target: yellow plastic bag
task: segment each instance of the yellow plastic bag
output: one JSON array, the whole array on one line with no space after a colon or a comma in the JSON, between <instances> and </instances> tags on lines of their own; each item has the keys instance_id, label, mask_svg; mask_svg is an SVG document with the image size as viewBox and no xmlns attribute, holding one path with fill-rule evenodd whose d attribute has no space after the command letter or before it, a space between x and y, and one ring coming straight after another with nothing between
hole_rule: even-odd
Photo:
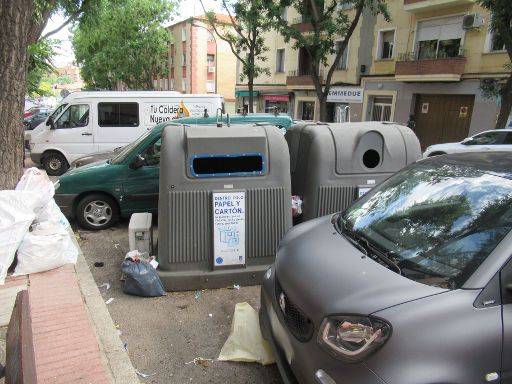
<instances>
[{"instance_id":1,"label":"yellow plastic bag","mask_svg":"<svg viewBox=\"0 0 512 384\"><path fill-rule=\"evenodd\" d=\"M227 340L221 350L218 360L223 361L257 362L263 365L273 364L275 361L269 344L262 336L260 328L258 314L248 303L236 303L230 334Z\"/></svg>"}]
</instances>

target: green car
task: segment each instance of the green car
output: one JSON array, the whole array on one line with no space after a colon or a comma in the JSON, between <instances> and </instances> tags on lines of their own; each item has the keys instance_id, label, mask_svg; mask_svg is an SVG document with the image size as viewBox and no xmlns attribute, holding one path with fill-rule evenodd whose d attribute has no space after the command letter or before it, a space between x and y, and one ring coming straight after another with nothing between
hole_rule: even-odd
<instances>
[{"instance_id":1,"label":"green car","mask_svg":"<svg viewBox=\"0 0 512 384\"><path fill-rule=\"evenodd\" d=\"M94 230L105 229L115 224L121 216L127 216L137 212L150 212L154 214L158 213L159 180L161 135L165 126L176 125L176 129L180 129L181 124L194 125L212 125L212 130L219 123L232 125L262 123L272 124L283 130L287 129L294 123L288 115L256 114L249 114L218 118L186 118L163 123L156 126L138 139L120 150L113 152L113 157L109 159L104 159L70 170L59 178L54 198L63 213L69 218L75 218L82 228Z\"/></svg>"}]
</instances>

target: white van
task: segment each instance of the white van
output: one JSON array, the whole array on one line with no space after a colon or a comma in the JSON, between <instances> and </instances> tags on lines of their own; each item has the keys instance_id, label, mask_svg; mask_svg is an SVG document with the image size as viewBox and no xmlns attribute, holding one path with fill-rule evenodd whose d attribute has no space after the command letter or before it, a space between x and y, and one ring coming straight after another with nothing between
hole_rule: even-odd
<instances>
[{"instance_id":1,"label":"white van","mask_svg":"<svg viewBox=\"0 0 512 384\"><path fill-rule=\"evenodd\" d=\"M215 94L183 94L171 91L90 91L72 93L66 97L47 120L26 134L25 138L29 144L32 162L43 165L49 175L60 175L66 171L72 161L82 156L96 152L110 150L128 144L159 123L178 118L189 117L215 116L218 110L223 108L223 97Z\"/></svg>"}]
</instances>

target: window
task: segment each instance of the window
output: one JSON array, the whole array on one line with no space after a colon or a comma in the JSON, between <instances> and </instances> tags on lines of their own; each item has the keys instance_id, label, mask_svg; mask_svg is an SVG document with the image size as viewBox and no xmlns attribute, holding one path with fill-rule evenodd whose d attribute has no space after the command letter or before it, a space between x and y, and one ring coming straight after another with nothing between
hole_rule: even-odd
<instances>
[{"instance_id":1,"label":"window","mask_svg":"<svg viewBox=\"0 0 512 384\"><path fill-rule=\"evenodd\" d=\"M84 127L88 125L89 119L89 106L85 104L78 105L70 105L59 118L56 122L56 129L63 129L80 127Z\"/></svg>"},{"instance_id":2,"label":"window","mask_svg":"<svg viewBox=\"0 0 512 384\"><path fill-rule=\"evenodd\" d=\"M342 0L338 0L337 7L338 10L343 10L341 11L348 10L354 8L354 4L352 1Z\"/></svg>"},{"instance_id":3,"label":"window","mask_svg":"<svg viewBox=\"0 0 512 384\"><path fill-rule=\"evenodd\" d=\"M494 145L501 144L501 140L502 132L484 132L486 133L479 134L474 136L470 139L464 142L465 145Z\"/></svg>"},{"instance_id":4,"label":"window","mask_svg":"<svg viewBox=\"0 0 512 384\"><path fill-rule=\"evenodd\" d=\"M186 64L186 53L182 53L182 66L185 66Z\"/></svg>"},{"instance_id":5,"label":"window","mask_svg":"<svg viewBox=\"0 0 512 384\"><path fill-rule=\"evenodd\" d=\"M186 30L185 28L182 28L182 41L186 41L187 37Z\"/></svg>"},{"instance_id":6,"label":"window","mask_svg":"<svg viewBox=\"0 0 512 384\"><path fill-rule=\"evenodd\" d=\"M488 52L499 52L504 51L506 50L505 43L503 39L497 32L489 31L486 38L486 47L485 51Z\"/></svg>"},{"instance_id":7,"label":"window","mask_svg":"<svg viewBox=\"0 0 512 384\"><path fill-rule=\"evenodd\" d=\"M191 164L190 165L192 173L195 177L210 177L235 176L239 175L242 176L250 174L256 175L260 175L265 172L263 155L258 153L249 154L229 154L207 155L195 155L191 160Z\"/></svg>"},{"instance_id":8,"label":"window","mask_svg":"<svg viewBox=\"0 0 512 384\"><path fill-rule=\"evenodd\" d=\"M389 30L387 31L380 31L378 39L379 39L378 53L377 55L378 59L391 59L393 56L394 41L395 35L395 30Z\"/></svg>"},{"instance_id":9,"label":"window","mask_svg":"<svg viewBox=\"0 0 512 384\"><path fill-rule=\"evenodd\" d=\"M169 59L169 64L172 68L174 65L174 56L170 56Z\"/></svg>"},{"instance_id":10,"label":"window","mask_svg":"<svg viewBox=\"0 0 512 384\"><path fill-rule=\"evenodd\" d=\"M207 35L207 41L215 41L215 38L213 34L214 32L210 30L206 31L208 32Z\"/></svg>"},{"instance_id":11,"label":"window","mask_svg":"<svg viewBox=\"0 0 512 384\"><path fill-rule=\"evenodd\" d=\"M160 162L161 139L158 139L158 140L146 148L141 154L141 155L144 160L144 164L147 166L159 166Z\"/></svg>"},{"instance_id":12,"label":"window","mask_svg":"<svg viewBox=\"0 0 512 384\"><path fill-rule=\"evenodd\" d=\"M182 79L182 91L185 92L186 92L186 78Z\"/></svg>"},{"instance_id":13,"label":"window","mask_svg":"<svg viewBox=\"0 0 512 384\"><path fill-rule=\"evenodd\" d=\"M215 92L215 81L213 80L207 80L206 83L206 88L207 92Z\"/></svg>"},{"instance_id":14,"label":"window","mask_svg":"<svg viewBox=\"0 0 512 384\"><path fill-rule=\"evenodd\" d=\"M299 102L299 106L301 119L304 120L313 120L314 116L314 112L315 104L314 102L305 101L303 102Z\"/></svg>"},{"instance_id":15,"label":"window","mask_svg":"<svg viewBox=\"0 0 512 384\"><path fill-rule=\"evenodd\" d=\"M208 54L207 57L207 61L209 65L214 63L215 60L215 56L211 54Z\"/></svg>"},{"instance_id":16,"label":"window","mask_svg":"<svg viewBox=\"0 0 512 384\"><path fill-rule=\"evenodd\" d=\"M113 127L122 126L139 126L139 118L138 103L98 103L98 117L100 126L109 126Z\"/></svg>"},{"instance_id":17,"label":"window","mask_svg":"<svg viewBox=\"0 0 512 384\"><path fill-rule=\"evenodd\" d=\"M391 117L392 97L386 96L382 97L373 97L372 117L372 121L390 121Z\"/></svg>"},{"instance_id":18,"label":"window","mask_svg":"<svg viewBox=\"0 0 512 384\"><path fill-rule=\"evenodd\" d=\"M512 144L512 133L507 133L503 142L503 144Z\"/></svg>"},{"instance_id":19,"label":"window","mask_svg":"<svg viewBox=\"0 0 512 384\"><path fill-rule=\"evenodd\" d=\"M348 51L348 43L336 68L336 69L341 70L345 70L347 69ZM340 51L342 43L342 41L337 41L336 44L336 54Z\"/></svg>"},{"instance_id":20,"label":"window","mask_svg":"<svg viewBox=\"0 0 512 384\"><path fill-rule=\"evenodd\" d=\"M276 72L280 73L284 72L284 65L285 49L277 49L276 54Z\"/></svg>"},{"instance_id":21,"label":"window","mask_svg":"<svg viewBox=\"0 0 512 384\"><path fill-rule=\"evenodd\" d=\"M176 79L172 78L170 80L170 90L174 90L175 88L175 80Z\"/></svg>"},{"instance_id":22,"label":"window","mask_svg":"<svg viewBox=\"0 0 512 384\"><path fill-rule=\"evenodd\" d=\"M450 17L418 22L417 43L417 59L434 59L441 58L456 57L461 54L461 44L463 35L462 22L463 16Z\"/></svg>"}]
</instances>

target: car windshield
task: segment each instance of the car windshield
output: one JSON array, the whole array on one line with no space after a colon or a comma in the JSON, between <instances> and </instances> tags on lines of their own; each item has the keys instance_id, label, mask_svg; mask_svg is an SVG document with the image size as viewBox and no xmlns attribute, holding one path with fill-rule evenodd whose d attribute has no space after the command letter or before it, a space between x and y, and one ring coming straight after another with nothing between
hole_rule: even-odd
<instances>
[{"instance_id":1,"label":"car windshield","mask_svg":"<svg viewBox=\"0 0 512 384\"><path fill-rule=\"evenodd\" d=\"M449 289L460 288L512 228L512 180L456 165L445 165L436 169L428 164L418 163L392 177L351 206L339 218L339 228L357 239L375 254L374 260L386 260L386 265L412 280Z\"/></svg>"},{"instance_id":2,"label":"car windshield","mask_svg":"<svg viewBox=\"0 0 512 384\"><path fill-rule=\"evenodd\" d=\"M151 134L152 130L150 130L138 138L138 139L122 148L117 154L116 156L112 158L110 162L113 164L119 164L123 162L132 151L132 149L136 147L142 142Z\"/></svg>"}]
</instances>

